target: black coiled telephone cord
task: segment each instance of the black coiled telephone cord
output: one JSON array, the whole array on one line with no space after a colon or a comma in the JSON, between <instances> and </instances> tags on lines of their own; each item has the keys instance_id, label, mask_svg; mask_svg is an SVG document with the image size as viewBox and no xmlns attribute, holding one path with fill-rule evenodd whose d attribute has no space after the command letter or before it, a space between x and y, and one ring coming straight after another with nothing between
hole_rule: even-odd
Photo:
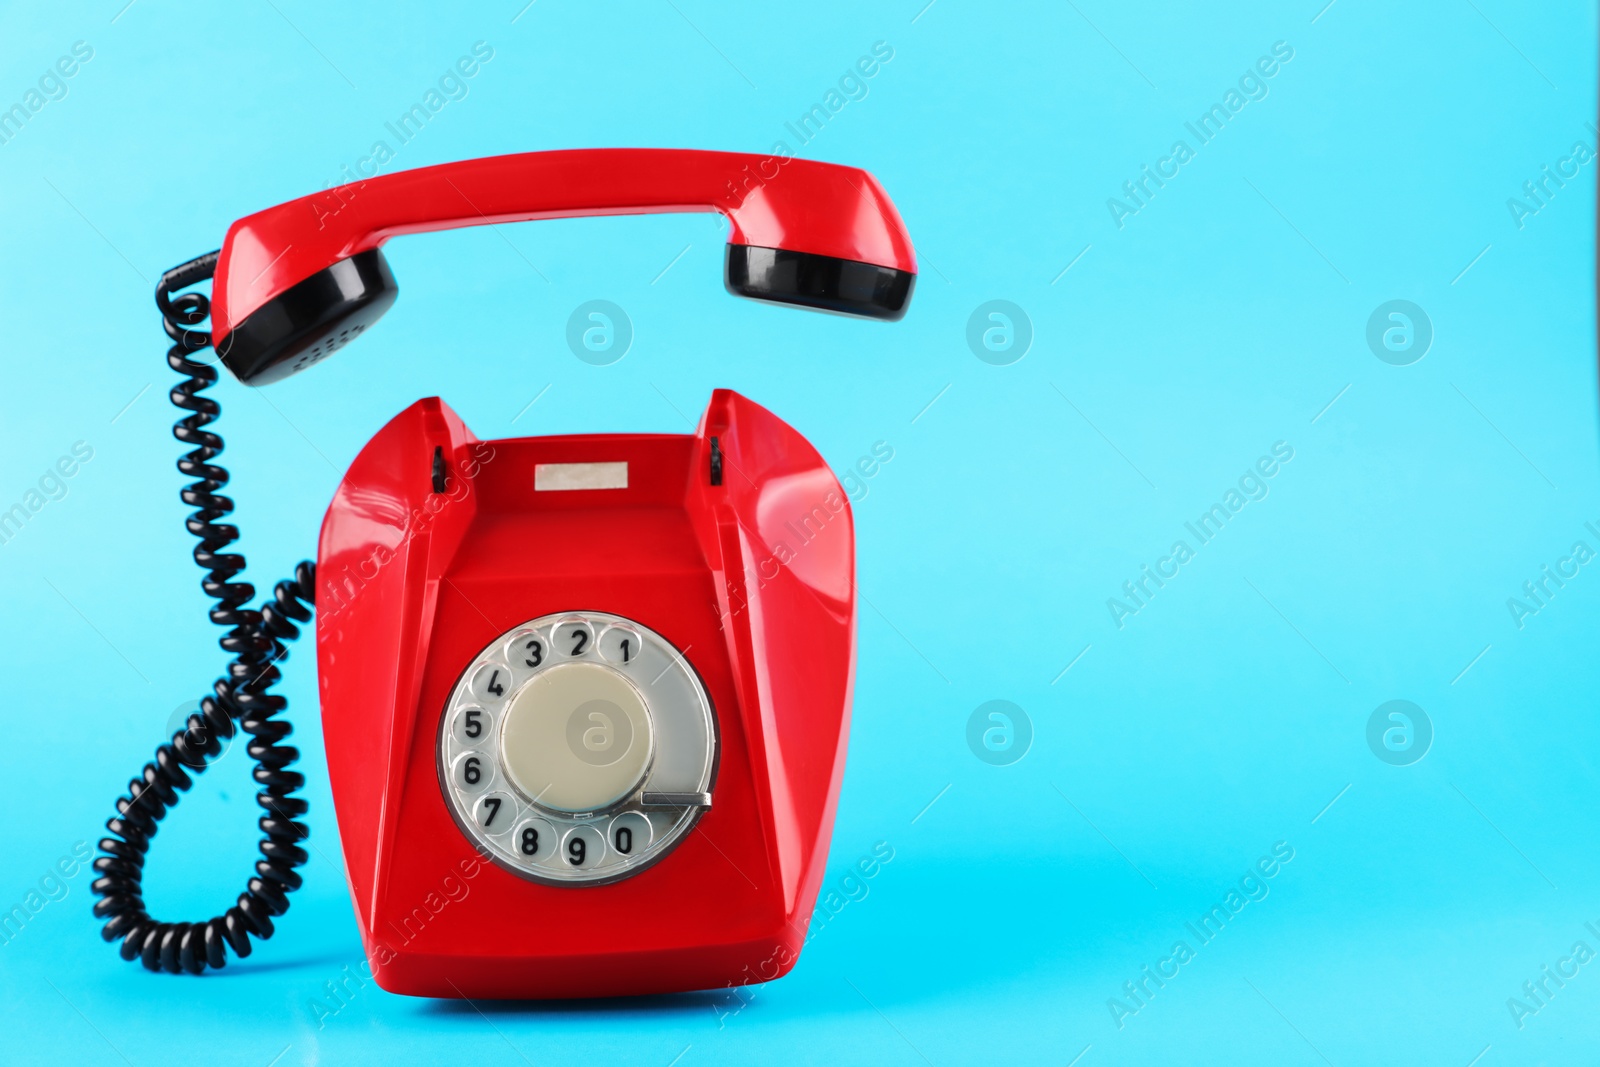
<instances>
[{"instance_id":1,"label":"black coiled telephone cord","mask_svg":"<svg viewBox=\"0 0 1600 1067\"><path fill-rule=\"evenodd\" d=\"M233 501L221 493L230 475L216 460L224 448L221 436L206 427L220 415L219 402L201 394L218 380L215 366L189 358L213 343L209 332L191 329L209 316L209 298L199 293L172 293L213 277L219 253L212 252L164 273L156 289L156 301L172 344L167 353L168 366L186 377L168 394L174 406L188 413L174 425L173 436L193 449L178 460L178 470L195 480L180 491L184 503L197 509L185 520L188 531L199 539L193 558L206 573L201 586L217 603L208 611L212 623L229 628L218 643L234 657L196 713L162 745L116 803L117 814L105 824L111 835L98 842L95 916L105 920L101 935L109 942L121 938L120 955L153 971L197 974L226 965L229 947L239 958L251 954L251 936L265 941L274 931L273 919L289 909L288 894L302 884L296 869L308 859L304 850L306 801L292 795L305 783L302 775L290 769L299 752L284 743L292 731L289 724L274 718L288 703L268 690L281 678L277 666L311 615L315 579L314 564L303 560L259 610L246 607L256 594L252 584L232 580L246 568L244 556L222 551L239 537L237 526L217 522L233 510ZM147 913L141 891L146 853L162 819L239 730L247 734L258 792L261 860L236 903L219 916L200 923L157 921Z\"/></svg>"}]
</instances>

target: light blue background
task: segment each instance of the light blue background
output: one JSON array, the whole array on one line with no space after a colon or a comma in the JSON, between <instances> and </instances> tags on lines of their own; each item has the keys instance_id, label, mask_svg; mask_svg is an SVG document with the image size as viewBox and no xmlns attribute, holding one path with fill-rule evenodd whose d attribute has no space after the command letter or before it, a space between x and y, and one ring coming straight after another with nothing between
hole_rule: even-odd
<instances>
[{"instance_id":1,"label":"light blue background","mask_svg":"<svg viewBox=\"0 0 1600 1067\"><path fill-rule=\"evenodd\" d=\"M803 4L769 12L703 0L375 5L364 15L303 0L14 6L0 18L0 104L9 105L80 38L95 56L0 152L5 373L0 391L0 508L10 506L77 439L95 456L0 554L6 835L0 908L19 902L74 841L91 841L176 706L200 695L222 665L189 552L152 285L161 270L216 246L232 218L324 186L480 39L495 55L389 169L512 151L621 144L791 150L871 169L898 203L923 266L907 320L876 325L740 302L721 291L721 225L705 215L542 223L404 239L389 248L404 295L379 328L313 371L265 391L218 387L251 579L264 587L308 553L337 478L367 437L418 395L441 394L480 435L687 430L714 386L736 387L800 428L841 471L882 440L895 450L856 505L862 604L854 725L828 880L883 840L895 857L811 942L792 976L753 990L623 1002L473 1007L392 997L369 984L329 1019L311 1005L361 954L339 859L307 648L285 665L319 849L277 939L203 981L146 975L99 942L86 872L0 951L0 1057L10 1063L488 1063L1030 1063L1511 1064L1571 1059L1600 1038L1600 963L1590 963L1518 1030L1505 1003L1600 923L1600 781L1596 769L1600 579L1589 565L1519 631L1505 603L1600 521L1594 326L1594 163L1519 229L1505 202L1580 139L1594 145L1596 14L1581 3L1283 4ZM170 918L210 916L237 893L254 855L255 816L241 747L178 809L152 855L151 906ZM1296 450L1271 485L1119 631L1105 605L1278 440ZM1270 887L1120 1030L1106 1005L1279 840L1295 850ZM1105 205L1279 40L1295 58L1121 230ZM627 358L608 368L579 362L562 340L571 309L598 297L626 307L637 334ZM1407 768L1380 763L1364 740L1368 715L1397 697L1424 707L1437 733L1427 757ZM1425 359L1403 368L1376 359L1363 338L1372 309L1397 297L1425 307L1436 333ZM995 768L967 750L967 716L993 698L1024 707L1036 736L1021 762ZM991 298L1026 308L1035 340L1019 363L992 367L966 347L967 316ZM803 148L784 130L879 40L895 57Z\"/></svg>"}]
</instances>

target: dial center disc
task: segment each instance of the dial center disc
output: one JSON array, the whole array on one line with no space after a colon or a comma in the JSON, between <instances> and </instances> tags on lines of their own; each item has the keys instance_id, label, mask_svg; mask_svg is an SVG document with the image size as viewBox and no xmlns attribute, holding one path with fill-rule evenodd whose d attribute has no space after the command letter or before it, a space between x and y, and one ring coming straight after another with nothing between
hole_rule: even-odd
<instances>
[{"instance_id":1,"label":"dial center disc","mask_svg":"<svg viewBox=\"0 0 1600 1067\"><path fill-rule=\"evenodd\" d=\"M586 812L601 810L629 796L639 785L650 765L654 744L652 720L644 700L631 683L617 671L593 662L556 665L538 674L515 695L507 709L501 738L502 762L508 777L524 794L540 804L559 811Z\"/></svg>"}]
</instances>

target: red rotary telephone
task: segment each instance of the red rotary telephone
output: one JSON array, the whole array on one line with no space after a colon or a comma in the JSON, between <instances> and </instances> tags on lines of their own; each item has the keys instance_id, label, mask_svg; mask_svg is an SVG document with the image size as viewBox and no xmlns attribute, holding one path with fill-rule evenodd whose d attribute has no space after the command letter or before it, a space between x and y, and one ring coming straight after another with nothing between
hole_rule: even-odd
<instances>
[{"instance_id":1,"label":"red rotary telephone","mask_svg":"<svg viewBox=\"0 0 1600 1067\"><path fill-rule=\"evenodd\" d=\"M325 517L316 565L303 562L258 610L237 553L216 432L215 368L191 357L210 344L240 381L258 386L304 369L366 330L398 292L379 246L394 235L490 222L659 211L721 211L731 220L725 283L737 295L888 321L904 315L915 280L914 251L891 201L867 172L797 159L681 150L582 150L511 155L395 173L288 202L235 222L220 250L169 271L157 286L183 417L173 433L194 448L179 461L204 587L232 661L209 695L119 798L95 865L103 936L152 971L198 974L270 936L302 877L305 803L274 684L287 649L316 603L320 686L328 761L350 883L370 968L382 988L413 995L512 998L641 994L741 984L786 972L796 961L823 872L845 754L854 656L854 530L846 495L814 447L768 411L731 391L716 391L694 435L594 435L479 441L438 398L418 401L383 428L353 461ZM163 816L237 732L246 732L260 790L261 861L234 906L204 923L157 922L143 908L143 858ZM213 297L181 290L214 276Z\"/></svg>"}]
</instances>

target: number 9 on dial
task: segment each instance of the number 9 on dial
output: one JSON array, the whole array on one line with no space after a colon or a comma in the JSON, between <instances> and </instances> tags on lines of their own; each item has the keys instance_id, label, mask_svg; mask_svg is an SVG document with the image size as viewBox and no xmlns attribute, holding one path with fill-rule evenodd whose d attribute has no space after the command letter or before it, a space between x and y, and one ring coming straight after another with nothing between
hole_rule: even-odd
<instances>
[{"instance_id":1,"label":"number 9 on dial","mask_svg":"<svg viewBox=\"0 0 1600 1067\"><path fill-rule=\"evenodd\" d=\"M564 865L574 868L584 868L598 865L605 853L605 843L600 833L594 826L585 824L575 827L568 831L563 841L560 859Z\"/></svg>"}]
</instances>

